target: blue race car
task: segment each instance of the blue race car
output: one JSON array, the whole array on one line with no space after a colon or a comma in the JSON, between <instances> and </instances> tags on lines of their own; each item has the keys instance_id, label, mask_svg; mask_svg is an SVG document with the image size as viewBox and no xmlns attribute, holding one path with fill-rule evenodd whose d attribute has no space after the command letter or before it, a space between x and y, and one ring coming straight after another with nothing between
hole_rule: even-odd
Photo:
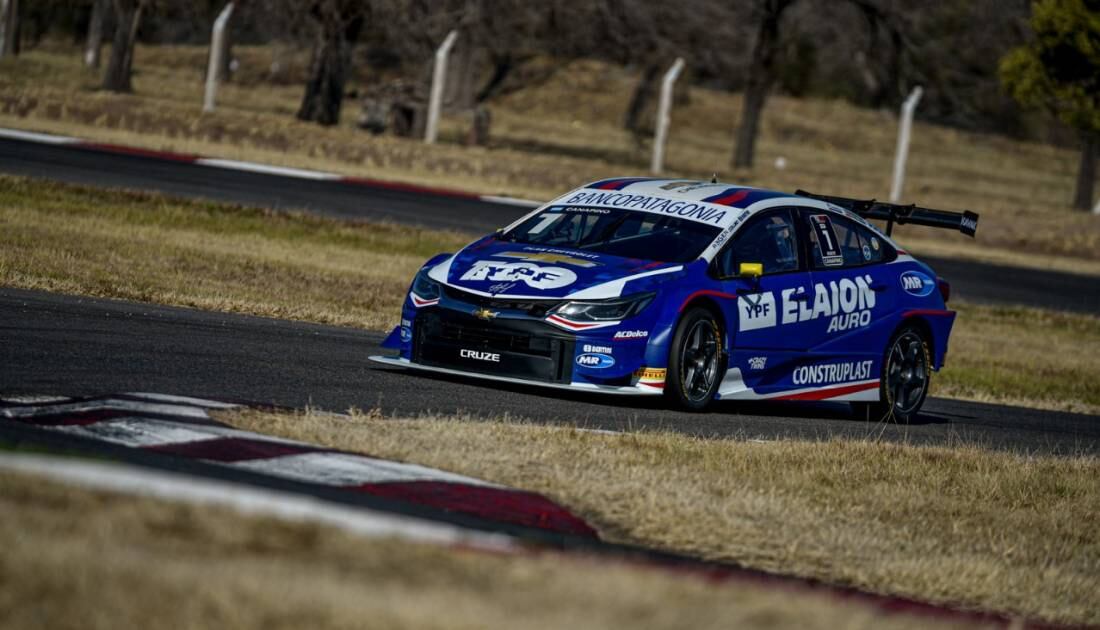
<instances>
[{"instance_id":1,"label":"blue race car","mask_svg":"<svg viewBox=\"0 0 1100 630\"><path fill-rule=\"evenodd\" d=\"M918 412L927 394L932 371L943 366L955 313L945 307L950 286L890 240L892 225L906 223L950 228L974 236L978 215L809 194L786 193L714 182L642 178L620 178L594 182L549 202L514 223L453 253L432 257L416 275L403 306L401 323L382 344L398 355L371 359L385 364L493 380L613 394L662 395L687 410L702 410L715 399L852 401L866 417L907 421ZM868 222L868 218L887 221L885 232Z\"/></svg>"}]
</instances>

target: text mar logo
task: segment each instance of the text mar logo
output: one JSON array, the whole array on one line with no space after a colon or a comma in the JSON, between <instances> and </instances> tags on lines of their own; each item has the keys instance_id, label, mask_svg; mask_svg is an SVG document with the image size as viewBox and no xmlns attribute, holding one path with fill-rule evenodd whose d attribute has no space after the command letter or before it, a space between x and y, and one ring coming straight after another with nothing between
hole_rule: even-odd
<instances>
[{"instance_id":1,"label":"text mar logo","mask_svg":"<svg viewBox=\"0 0 1100 630\"><path fill-rule=\"evenodd\" d=\"M483 260L475 262L472 267L463 274L460 279L468 281L523 282L532 288L541 289L552 289L567 286L574 283L577 278L576 274L571 270L559 267L545 267L532 263L523 262L507 263Z\"/></svg>"},{"instance_id":2,"label":"text mar logo","mask_svg":"<svg viewBox=\"0 0 1100 630\"><path fill-rule=\"evenodd\" d=\"M776 326L776 320L775 295L771 292L758 294L744 296L737 301L740 315L739 330L744 331Z\"/></svg>"},{"instance_id":3,"label":"text mar logo","mask_svg":"<svg viewBox=\"0 0 1100 630\"><path fill-rule=\"evenodd\" d=\"M612 367L615 363L614 358L606 354L600 353L586 353L577 356L576 363L580 366L597 369L602 369Z\"/></svg>"},{"instance_id":4,"label":"text mar logo","mask_svg":"<svg viewBox=\"0 0 1100 630\"><path fill-rule=\"evenodd\" d=\"M907 271L900 276L900 281L903 289L908 293L917 297L924 297L929 295L936 289L936 283L932 278L925 274L917 271Z\"/></svg>"}]
</instances>

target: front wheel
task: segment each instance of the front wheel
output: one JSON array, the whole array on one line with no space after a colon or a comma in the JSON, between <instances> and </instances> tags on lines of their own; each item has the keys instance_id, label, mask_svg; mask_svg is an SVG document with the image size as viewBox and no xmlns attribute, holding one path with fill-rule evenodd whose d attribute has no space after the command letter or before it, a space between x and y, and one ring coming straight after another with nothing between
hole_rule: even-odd
<instances>
[{"instance_id":1,"label":"front wheel","mask_svg":"<svg viewBox=\"0 0 1100 630\"><path fill-rule=\"evenodd\" d=\"M908 423L916 417L928 393L931 376L931 362L929 344L920 330L908 325L897 332L886 349L880 383L880 401L873 403L855 403L853 407L858 416L874 421L894 420L899 423Z\"/></svg>"},{"instance_id":2,"label":"front wheel","mask_svg":"<svg viewBox=\"0 0 1100 630\"><path fill-rule=\"evenodd\" d=\"M701 411L713 400L721 381L725 359L720 328L711 312L702 308L691 308L680 320L673 336L670 353L668 377L666 381L666 395L678 405L690 411Z\"/></svg>"}]
</instances>

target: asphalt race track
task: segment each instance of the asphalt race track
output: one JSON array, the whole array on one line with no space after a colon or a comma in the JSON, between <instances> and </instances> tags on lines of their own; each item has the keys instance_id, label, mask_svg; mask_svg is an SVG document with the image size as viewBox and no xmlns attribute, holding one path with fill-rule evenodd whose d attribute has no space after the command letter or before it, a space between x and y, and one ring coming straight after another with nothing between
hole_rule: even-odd
<instances>
[{"instance_id":1,"label":"asphalt race track","mask_svg":"<svg viewBox=\"0 0 1100 630\"><path fill-rule=\"evenodd\" d=\"M145 391L298 407L309 405L330 410L381 408L385 414L462 413L485 417L508 415L540 422L610 430L666 429L701 436L829 438L835 436L940 444L967 443L1025 452L1100 453L1100 417L936 399L929 400L919 422L906 426L869 423L849 418L847 404L771 404L722 403L707 414L689 414L664 408L659 399L611 398L426 375L370 364L366 356L379 352L380 333L296 322L11 289L0 289L0 396L34 394L76 396L128 391Z\"/></svg>"},{"instance_id":2,"label":"asphalt race track","mask_svg":"<svg viewBox=\"0 0 1100 630\"><path fill-rule=\"evenodd\" d=\"M154 190L170 194L281 209L303 210L345 219L382 220L431 227L485 233L502 226L527 211L522 207L467 198L430 196L420 192L220 169L170 160L0 138L0 172L53 179L88 185ZM1096 278L1073 274L924 257L938 274L950 281L955 298L982 303L1019 304L1100 315L1100 285Z\"/></svg>"},{"instance_id":3,"label":"asphalt race track","mask_svg":"<svg viewBox=\"0 0 1100 630\"><path fill-rule=\"evenodd\" d=\"M721 403L709 414L689 414L665 408L659 399L610 398L520 386L492 385L455 377L431 376L371 364L366 357L380 352L381 333L294 322L0 288L0 395L46 394L64 396L97 395L111 392L146 391L298 407L309 405L332 410L381 408L385 414L464 413L484 417L508 416L608 430L665 429L701 436L829 438L835 436L929 443L966 442L1026 452L1100 452L1100 417L932 399L918 422L907 427L854 421L844 404ZM225 170L164 159L0 139L0 171L99 186L126 187L275 208L304 210L346 219L384 220L431 227L489 231L526 212L524 208L469 198L431 196L415 191ZM955 297L978 302L1014 303L1100 314L1100 291L1092 277L930 259L939 274L951 280Z\"/></svg>"}]
</instances>

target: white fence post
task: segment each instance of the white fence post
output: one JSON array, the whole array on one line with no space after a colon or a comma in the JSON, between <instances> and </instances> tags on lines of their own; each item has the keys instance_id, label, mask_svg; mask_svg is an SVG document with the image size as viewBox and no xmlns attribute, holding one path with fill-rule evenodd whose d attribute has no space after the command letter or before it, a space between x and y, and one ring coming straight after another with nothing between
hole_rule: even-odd
<instances>
[{"instance_id":1,"label":"white fence post","mask_svg":"<svg viewBox=\"0 0 1100 630\"><path fill-rule=\"evenodd\" d=\"M438 132L438 124L441 107L447 67L447 60L451 49L454 44L458 34L458 30L451 30L435 54L429 105L425 130L425 142L431 144L436 141Z\"/></svg>"},{"instance_id":2,"label":"white fence post","mask_svg":"<svg viewBox=\"0 0 1100 630\"><path fill-rule=\"evenodd\" d=\"M1097 202L1092 211L1093 214L1100 215L1100 199L1098 199Z\"/></svg>"},{"instance_id":3,"label":"white fence post","mask_svg":"<svg viewBox=\"0 0 1100 630\"><path fill-rule=\"evenodd\" d=\"M910 139L912 121L915 109L923 93L923 87L916 86L904 102L901 109L901 118L895 158L894 163L893 177L889 201L894 204L900 200L904 179Z\"/></svg>"},{"instance_id":4,"label":"white fence post","mask_svg":"<svg viewBox=\"0 0 1100 630\"><path fill-rule=\"evenodd\" d=\"M85 42L84 62L86 67L93 68L99 68L103 38L104 24L107 12L111 10L109 0L93 0L91 14Z\"/></svg>"},{"instance_id":5,"label":"white fence post","mask_svg":"<svg viewBox=\"0 0 1100 630\"><path fill-rule=\"evenodd\" d=\"M673 85L681 72L684 65L684 59L678 57L663 77L659 102L651 166L652 174L658 174L662 171L668 127L670 122L670 114Z\"/></svg>"},{"instance_id":6,"label":"white fence post","mask_svg":"<svg viewBox=\"0 0 1100 630\"><path fill-rule=\"evenodd\" d=\"M233 1L227 3L214 22L211 39L211 45L205 89L203 111L209 113L215 110L216 95L221 72L224 65L223 56L225 52L225 30L234 8Z\"/></svg>"}]
</instances>

